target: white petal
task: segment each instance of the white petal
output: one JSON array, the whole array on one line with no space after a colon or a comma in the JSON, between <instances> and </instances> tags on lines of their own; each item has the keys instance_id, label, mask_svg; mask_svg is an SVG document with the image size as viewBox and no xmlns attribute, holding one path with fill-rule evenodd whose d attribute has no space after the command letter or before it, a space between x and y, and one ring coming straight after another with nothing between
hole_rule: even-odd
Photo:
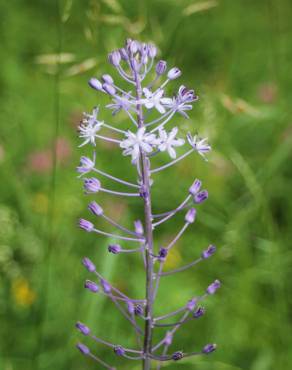
<instances>
[{"instance_id":1,"label":"white petal","mask_svg":"<svg viewBox=\"0 0 292 370\"><path fill-rule=\"evenodd\" d=\"M143 88L143 92L146 97L147 98L153 97L152 96L152 95L151 91L147 88Z\"/></svg>"},{"instance_id":2,"label":"white petal","mask_svg":"<svg viewBox=\"0 0 292 370\"><path fill-rule=\"evenodd\" d=\"M173 144L171 145L176 146L180 146L184 145L185 141L184 139L177 139L171 143Z\"/></svg>"},{"instance_id":3,"label":"white petal","mask_svg":"<svg viewBox=\"0 0 292 370\"><path fill-rule=\"evenodd\" d=\"M165 151L167 148L166 144L164 143L163 143L158 146L158 147L161 152Z\"/></svg>"},{"instance_id":4,"label":"white petal","mask_svg":"<svg viewBox=\"0 0 292 370\"><path fill-rule=\"evenodd\" d=\"M162 114L165 113L166 110L165 109L160 103L156 103L155 107L158 111L158 112Z\"/></svg>"},{"instance_id":5,"label":"white petal","mask_svg":"<svg viewBox=\"0 0 292 370\"><path fill-rule=\"evenodd\" d=\"M168 98L164 97L166 98L161 98L160 101L162 104L167 105L171 105L173 104L173 100L170 98Z\"/></svg>"},{"instance_id":6,"label":"white petal","mask_svg":"<svg viewBox=\"0 0 292 370\"><path fill-rule=\"evenodd\" d=\"M151 101L146 101L145 103L145 107L148 109L150 109L154 107L154 103Z\"/></svg>"},{"instance_id":7,"label":"white petal","mask_svg":"<svg viewBox=\"0 0 292 370\"><path fill-rule=\"evenodd\" d=\"M170 146L168 148L168 152L171 158L175 159L176 157L176 153L174 149Z\"/></svg>"}]
</instances>

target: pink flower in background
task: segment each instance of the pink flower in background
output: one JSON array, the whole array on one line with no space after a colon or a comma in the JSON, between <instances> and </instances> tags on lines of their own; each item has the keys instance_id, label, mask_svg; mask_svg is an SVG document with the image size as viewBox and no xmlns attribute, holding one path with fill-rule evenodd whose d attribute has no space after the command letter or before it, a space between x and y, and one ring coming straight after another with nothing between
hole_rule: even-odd
<instances>
[{"instance_id":1,"label":"pink flower in background","mask_svg":"<svg viewBox=\"0 0 292 370\"><path fill-rule=\"evenodd\" d=\"M271 104L275 103L278 97L278 89L275 83L264 83L260 85L257 92L258 97L262 102L267 104Z\"/></svg>"},{"instance_id":2,"label":"pink flower in background","mask_svg":"<svg viewBox=\"0 0 292 370\"><path fill-rule=\"evenodd\" d=\"M64 138L61 137L56 140L56 152L57 158L59 163L64 164L67 162L71 155L72 151L71 147L71 143L65 138Z\"/></svg>"},{"instance_id":3,"label":"pink flower in background","mask_svg":"<svg viewBox=\"0 0 292 370\"><path fill-rule=\"evenodd\" d=\"M41 151L35 152L31 154L30 155L28 159L28 166L30 170L41 173L46 172L48 172L52 167L52 158L51 153L47 150L43 151Z\"/></svg>"},{"instance_id":4,"label":"pink flower in background","mask_svg":"<svg viewBox=\"0 0 292 370\"><path fill-rule=\"evenodd\" d=\"M52 169L53 165L53 151L49 149L34 152L29 155L27 165L30 170L35 172L42 173L48 172ZM67 163L71 155L71 144L67 139L60 137L55 142L55 151L57 159L58 164L62 164L63 165Z\"/></svg>"}]
</instances>

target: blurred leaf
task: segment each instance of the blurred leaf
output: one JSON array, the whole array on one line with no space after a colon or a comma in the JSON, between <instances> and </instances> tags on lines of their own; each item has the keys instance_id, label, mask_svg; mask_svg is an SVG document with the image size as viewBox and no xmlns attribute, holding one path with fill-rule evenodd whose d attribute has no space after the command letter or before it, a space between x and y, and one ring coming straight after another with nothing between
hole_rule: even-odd
<instances>
[{"instance_id":1,"label":"blurred leaf","mask_svg":"<svg viewBox=\"0 0 292 370\"><path fill-rule=\"evenodd\" d=\"M106 14L101 16L100 17L100 21L106 24L113 25L123 25L125 28L125 26L129 21L125 16L119 15Z\"/></svg>"},{"instance_id":2,"label":"blurred leaf","mask_svg":"<svg viewBox=\"0 0 292 370\"><path fill-rule=\"evenodd\" d=\"M68 77L84 73L89 70L93 68L97 65L97 61L96 58L91 58L84 60L82 63L76 64L72 66L65 71L64 75Z\"/></svg>"},{"instance_id":3,"label":"blurred leaf","mask_svg":"<svg viewBox=\"0 0 292 370\"><path fill-rule=\"evenodd\" d=\"M63 12L62 11L62 15L61 18L63 23L65 23L69 18L71 14L72 4L73 6L73 0L66 0Z\"/></svg>"},{"instance_id":4,"label":"blurred leaf","mask_svg":"<svg viewBox=\"0 0 292 370\"><path fill-rule=\"evenodd\" d=\"M214 7L218 6L218 2L213 0L209 0L211 1L207 1L199 2L195 3L188 6L183 10L183 15L185 16L189 16L195 13L208 10Z\"/></svg>"},{"instance_id":5,"label":"blurred leaf","mask_svg":"<svg viewBox=\"0 0 292 370\"><path fill-rule=\"evenodd\" d=\"M100 16L100 21L106 24L111 25L121 25L128 33L133 34L137 34L141 33L144 29L146 25L146 20L147 19L143 18L140 19L135 22L131 22L127 17L120 15L115 15L108 14Z\"/></svg>"},{"instance_id":6,"label":"blurred leaf","mask_svg":"<svg viewBox=\"0 0 292 370\"><path fill-rule=\"evenodd\" d=\"M131 34L138 35L145 29L146 25L146 18L141 18L135 22L129 22L125 24L125 27L127 31Z\"/></svg>"},{"instance_id":7,"label":"blurred leaf","mask_svg":"<svg viewBox=\"0 0 292 370\"><path fill-rule=\"evenodd\" d=\"M120 13L122 12L122 8L119 2L117 1L119 0L102 0L102 2L108 6L113 12Z\"/></svg>"},{"instance_id":8,"label":"blurred leaf","mask_svg":"<svg viewBox=\"0 0 292 370\"><path fill-rule=\"evenodd\" d=\"M245 113L251 116L255 117L259 117L261 116L261 112L257 109L253 107L253 106L242 99L233 99L229 96L225 94L224 93L221 97L221 101L223 106L229 111L234 114Z\"/></svg>"},{"instance_id":9,"label":"blurred leaf","mask_svg":"<svg viewBox=\"0 0 292 370\"><path fill-rule=\"evenodd\" d=\"M62 64L69 63L75 60L75 55L71 53L63 53L59 54L45 54L39 55L35 57L35 63L39 64L52 65Z\"/></svg>"}]
</instances>

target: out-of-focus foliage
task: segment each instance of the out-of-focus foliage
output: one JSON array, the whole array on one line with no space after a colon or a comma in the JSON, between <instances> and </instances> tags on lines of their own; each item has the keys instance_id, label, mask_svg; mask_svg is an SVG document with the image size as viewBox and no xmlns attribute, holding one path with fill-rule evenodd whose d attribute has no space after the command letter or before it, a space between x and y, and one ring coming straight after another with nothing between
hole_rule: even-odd
<instances>
[{"instance_id":1,"label":"out-of-focus foliage","mask_svg":"<svg viewBox=\"0 0 292 370\"><path fill-rule=\"evenodd\" d=\"M193 110L190 122L178 118L177 123L186 132L190 130L207 136L214 149L207 164L195 155L180 163L175 170L157 176L153 191L155 210L164 212L180 202L195 176L201 178L211 194L208 202L199 207L197 222L178 246L170 260L172 266L192 260L210 243L218 245L218 254L193 270L163 280L156 311L160 313L179 307L191 296L198 294L215 278L222 280L223 286L217 296L207 301L207 315L179 331L173 349L191 351L199 349L207 342L218 342L218 351L212 355L168 365L168 369L229 370L256 370L289 369L292 365L292 332L291 328L292 204L291 190L292 106L292 31L291 27L292 7L290 0L196 0L119 0L1 1L0 10L1 43L0 96L0 166L1 186L0 221L0 370L62 370L97 369L96 364L80 356L74 347L77 339L73 324L78 319L87 323L102 337L127 346L134 345L133 333L111 304L101 297L93 297L81 287L86 274L80 263L82 256L89 255L105 275L128 293L137 296L143 296L143 274L139 260L133 257L107 255L106 247L109 241L77 230L75 226L77 217L86 215L87 198L82 195L81 185L74 172L80 153L77 148L76 127L83 111L89 111L96 104L104 105L108 100L87 87L89 77L114 70L106 63L107 52L120 46L128 36L158 43L162 58L184 70L180 82L195 88L200 98ZM126 178L133 175L128 159L122 158L114 147L100 143L97 155L99 167ZM98 196L108 213L129 227L136 218L142 217L138 202L127 203L107 196ZM157 234L159 245L170 239L182 220L182 215L164 225ZM91 343L91 348L111 362L117 360L104 348ZM137 365L121 361L119 369L140 369ZM103 120L113 121L108 111L103 111ZM170 89L177 89L179 82L175 82Z\"/></svg>"}]
</instances>

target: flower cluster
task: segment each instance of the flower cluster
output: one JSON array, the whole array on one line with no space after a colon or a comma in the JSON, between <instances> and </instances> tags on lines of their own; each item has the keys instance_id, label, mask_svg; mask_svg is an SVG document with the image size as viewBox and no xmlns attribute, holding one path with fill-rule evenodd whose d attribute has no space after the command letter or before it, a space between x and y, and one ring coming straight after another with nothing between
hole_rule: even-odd
<instances>
[{"instance_id":1,"label":"flower cluster","mask_svg":"<svg viewBox=\"0 0 292 370\"><path fill-rule=\"evenodd\" d=\"M181 76L181 70L176 67L169 68L166 61L160 59L155 63L157 49L152 43L148 44L128 39L123 48L115 50L109 54L108 59L117 72L131 87L125 90L118 86L111 75L105 74L98 78L91 78L89 84L91 88L108 96L112 101L105 107L111 110L113 116L123 111L133 128L124 130L99 119L99 108L95 107L91 113L85 113L79 128L79 136L82 140L80 147L91 145L95 149L97 140L102 140L116 144L117 149L125 156L129 156L137 171L137 179L133 181L122 179L102 170L96 166L96 155L94 150L92 157L81 156L80 163L76 170L83 179L84 194L94 194L105 192L114 196L137 198L143 205L145 215L144 220L135 220L131 229L120 224L106 214L101 205L92 200L87 207L92 217L104 220L117 229L119 233L110 233L99 229L93 221L81 218L78 222L78 226L88 233L102 235L128 244L135 243L135 247L126 247L116 242L108 245L108 252L115 256L125 253L136 253L142 255L145 270L146 290L145 296L139 299L131 298L117 288L98 272L94 264L89 258L85 257L82 262L87 271L92 275L92 280L85 280L84 288L91 293L105 295L113 302L132 327L137 337L138 348L133 349L96 337L85 324L77 321L76 328L82 335L110 348L116 356L141 361L143 370L150 370L152 361L158 361L159 370L163 361L178 361L189 356L209 354L217 348L215 344L205 344L197 351L184 352L179 350L169 354L169 347L172 343L177 330L190 320L196 320L205 315L206 309L200 304L218 290L221 284L218 279L209 284L202 294L189 299L186 304L174 311L160 316L155 315L153 304L157 297L161 278L187 270L208 259L216 252L216 247L212 244L201 250L197 258L186 265L170 271L164 271L164 265L171 249L175 247L184 232L196 222L198 212L197 207L208 199L208 190L202 189L202 182L196 179L186 192L186 198L174 209L158 214L153 214L151 206L153 202L151 190L155 183L153 178L156 173L163 171L195 152L205 159L211 148L206 139L188 133L185 138L178 134L178 126L166 129L170 122L177 117L189 118L187 112L191 110L198 97L193 90L181 84L174 96L167 96L167 84ZM158 247L155 242L155 230L161 225L183 211L185 212L183 224L174 238L165 245ZM83 343L78 343L77 347L81 353L92 358L105 368L111 370L115 369L97 356ZM103 186L102 176L124 187L130 188L130 191L113 190ZM159 167L152 167L155 157L164 151L171 158L167 163ZM157 328L169 328L156 345L153 340L153 331ZM182 316L170 323L164 321L182 314ZM187 151L181 152L184 145L188 146ZM115 135L103 134L103 130ZM147 117L153 118L147 122Z\"/></svg>"},{"instance_id":2,"label":"flower cluster","mask_svg":"<svg viewBox=\"0 0 292 370\"><path fill-rule=\"evenodd\" d=\"M168 134L163 128L159 129L159 135L155 135L154 133L150 133L146 132L146 127L142 127L137 130L136 134L130 131L126 132L126 139L120 142L120 147L124 149L123 154L126 155L131 155L132 159L132 163L136 163L139 158L141 150L148 154L155 150L159 150L161 152L167 151L171 158L176 159L176 152L174 148L181 146L185 143L185 140L176 138L176 135L178 131L177 127L173 128Z\"/></svg>"}]
</instances>

